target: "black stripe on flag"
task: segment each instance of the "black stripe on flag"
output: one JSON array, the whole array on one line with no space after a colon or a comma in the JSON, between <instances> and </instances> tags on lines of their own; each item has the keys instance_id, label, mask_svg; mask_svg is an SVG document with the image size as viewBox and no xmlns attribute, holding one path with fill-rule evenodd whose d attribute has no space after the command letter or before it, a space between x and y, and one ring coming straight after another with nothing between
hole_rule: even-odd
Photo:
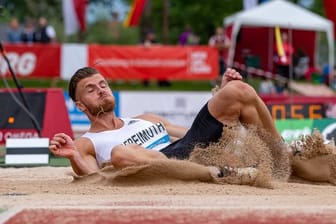
<instances>
[{"instance_id":1,"label":"black stripe on flag","mask_svg":"<svg viewBox=\"0 0 336 224\"><path fill-rule=\"evenodd\" d=\"M42 147L40 148L7 148L6 150L6 154L18 155L25 154L49 154L49 148L46 148Z\"/></svg>"}]
</instances>

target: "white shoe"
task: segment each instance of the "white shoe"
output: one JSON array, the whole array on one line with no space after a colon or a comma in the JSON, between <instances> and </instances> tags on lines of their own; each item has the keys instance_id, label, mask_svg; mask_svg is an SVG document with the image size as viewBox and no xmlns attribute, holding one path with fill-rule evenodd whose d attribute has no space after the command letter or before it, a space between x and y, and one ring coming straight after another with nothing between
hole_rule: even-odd
<instances>
[{"instance_id":1,"label":"white shoe","mask_svg":"<svg viewBox=\"0 0 336 224\"><path fill-rule=\"evenodd\" d=\"M218 173L217 178L222 179L228 183L233 184L252 184L255 180L257 176L258 172L258 170L255 166L251 166L242 168L237 168L226 166L220 168L220 172Z\"/></svg>"}]
</instances>

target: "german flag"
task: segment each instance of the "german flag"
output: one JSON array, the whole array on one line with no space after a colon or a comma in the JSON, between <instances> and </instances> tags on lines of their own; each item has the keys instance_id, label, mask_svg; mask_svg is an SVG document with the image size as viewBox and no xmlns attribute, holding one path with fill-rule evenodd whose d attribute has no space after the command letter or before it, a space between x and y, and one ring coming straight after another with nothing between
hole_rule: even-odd
<instances>
[{"instance_id":1,"label":"german flag","mask_svg":"<svg viewBox=\"0 0 336 224\"><path fill-rule=\"evenodd\" d=\"M143 11L146 3L146 0L134 0L130 10L125 20L124 21L124 26L127 27L137 26L138 25Z\"/></svg>"}]
</instances>

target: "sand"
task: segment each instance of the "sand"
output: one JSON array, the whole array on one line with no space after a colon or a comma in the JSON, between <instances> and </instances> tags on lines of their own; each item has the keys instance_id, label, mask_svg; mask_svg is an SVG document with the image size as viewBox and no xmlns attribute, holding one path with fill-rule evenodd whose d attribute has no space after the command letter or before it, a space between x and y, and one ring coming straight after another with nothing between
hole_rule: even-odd
<instances>
[{"instance_id":1,"label":"sand","mask_svg":"<svg viewBox=\"0 0 336 224\"><path fill-rule=\"evenodd\" d=\"M286 211L296 210L305 211L318 211L329 210L336 211L336 187L329 184L309 184L302 182L278 182L274 184L274 189L256 188L258 187L235 185L223 185L193 181L175 181L152 184L143 183L131 184L127 186L114 186L110 184L79 184L73 183L72 171L70 167L55 167L41 166L43 167L17 168L0 168L0 210L7 210L19 206L27 208L41 207L74 206L79 207L130 206L160 206L196 208L245 209L262 209L275 210L280 209Z\"/></svg>"},{"instance_id":2,"label":"sand","mask_svg":"<svg viewBox=\"0 0 336 224\"><path fill-rule=\"evenodd\" d=\"M38 167L0 168L0 222L12 211L18 208L47 208L51 209L60 208L71 209L75 208L88 209L94 208L102 209L106 208L121 209L147 209L151 211L156 209L175 210L183 209L187 211L195 210L208 211L218 210L222 214L233 214L234 210L238 214L249 212L257 212L263 216L271 213L280 214L292 214L296 217L302 213L323 213L325 218L329 214L336 214L336 186L325 183L310 183L292 179L287 182L276 182L272 181L273 189L242 185L219 184L196 181L197 177L192 180L179 180L170 176L173 170L179 174L187 173L188 179L192 173L202 172L202 181L209 180L204 177L204 169L194 163L186 169L184 162L174 162L170 170L161 164L166 164L166 160L152 163L158 165L156 170L152 169L143 169L143 176L139 175L137 180L134 175L124 181L124 177L97 181L101 176L92 175L87 179L81 178L81 181L74 181L71 167L56 167L44 166ZM251 143L250 151L254 156L258 152L255 141L240 141ZM329 215L330 220L336 220L336 215ZM163 176L170 177L164 180ZM215 156L217 160L223 160ZM208 176L208 168L205 175ZM260 155L258 162L260 166Z\"/></svg>"}]
</instances>

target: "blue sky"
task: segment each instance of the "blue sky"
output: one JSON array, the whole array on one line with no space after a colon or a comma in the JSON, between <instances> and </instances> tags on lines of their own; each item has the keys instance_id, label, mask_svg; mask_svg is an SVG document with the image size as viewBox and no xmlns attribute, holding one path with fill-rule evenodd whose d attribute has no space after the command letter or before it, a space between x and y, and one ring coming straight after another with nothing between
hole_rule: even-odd
<instances>
[{"instance_id":1,"label":"blue sky","mask_svg":"<svg viewBox=\"0 0 336 224\"><path fill-rule=\"evenodd\" d=\"M112 0L110 5L105 5L101 3L89 3L87 10L87 21L89 24L93 23L98 20L102 19L103 20L109 20L113 17L111 17L111 12L115 11L119 13L119 20L122 21L125 17L130 7L123 2L125 1L119 0Z\"/></svg>"}]
</instances>

